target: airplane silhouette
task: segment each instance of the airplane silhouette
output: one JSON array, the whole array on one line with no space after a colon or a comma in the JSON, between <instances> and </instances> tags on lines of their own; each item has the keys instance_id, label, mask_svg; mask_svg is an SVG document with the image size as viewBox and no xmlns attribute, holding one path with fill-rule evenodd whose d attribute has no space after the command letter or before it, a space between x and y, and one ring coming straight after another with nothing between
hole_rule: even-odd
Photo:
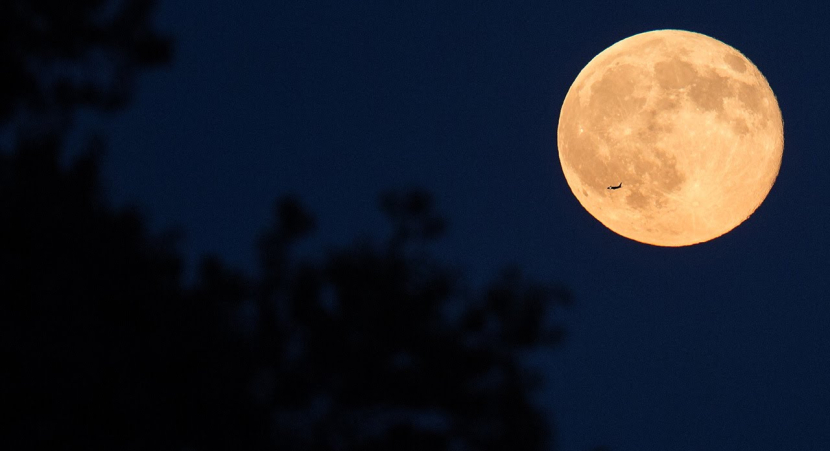
<instances>
[{"instance_id":1,"label":"airplane silhouette","mask_svg":"<svg viewBox=\"0 0 830 451\"><path fill-rule=\"evenodd\" d=\"M607 189L611 190L615 190L621 188L622 184L622 182L621 182L616 186L608 186Z\"/></svg>"}]
</instances>

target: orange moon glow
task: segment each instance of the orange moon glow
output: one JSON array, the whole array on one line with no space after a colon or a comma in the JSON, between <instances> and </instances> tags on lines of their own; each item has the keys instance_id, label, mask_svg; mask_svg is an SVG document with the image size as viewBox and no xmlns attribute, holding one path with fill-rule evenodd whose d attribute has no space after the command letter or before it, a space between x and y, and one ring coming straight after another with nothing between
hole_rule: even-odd
<instances>
[{"instance_id":1,"label":"orange moon glow","mask_svg":"<svg viewBox=\"0 0 830 451\"><path fill-rule=\"evenodd\" d=\"M636 35L616 43L593 58L579 74L569 90L561 109L558 127L558 144L561 166L571 190L585 209L609 229L632 240L659 246L685 246L707 241L727 233L748 218L763 201L774 183L780 167L783 149L783 121L777 101L767 81L753 63L731 46L702 34L677 30L657 30Z\"/></svg>"}]
</instances>

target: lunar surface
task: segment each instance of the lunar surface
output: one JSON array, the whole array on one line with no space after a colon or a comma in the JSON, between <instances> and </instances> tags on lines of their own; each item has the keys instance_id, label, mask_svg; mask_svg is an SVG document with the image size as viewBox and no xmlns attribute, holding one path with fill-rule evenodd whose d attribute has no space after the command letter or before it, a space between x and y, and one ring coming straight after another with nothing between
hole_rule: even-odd
<instances>
[{"instance_id":1,"label":"lunar surface","mask_svg":"<svg viewBox=\"0 0 830 451\"><path fill-rule=\"evenodd\" d=\"M727 233L748 218L763 201L774 183L780 167L783 149L783 121L775 96L763 75L743 54L728 45L702 34L677 30L659 30L639 34L618 42L595 57L579 74L567 94L561 110L558 128L559 157L566 180L577 199L589 213L614 232L640 242L662 246L683 246L707 241Z\"/></svg>"}]
</instances>

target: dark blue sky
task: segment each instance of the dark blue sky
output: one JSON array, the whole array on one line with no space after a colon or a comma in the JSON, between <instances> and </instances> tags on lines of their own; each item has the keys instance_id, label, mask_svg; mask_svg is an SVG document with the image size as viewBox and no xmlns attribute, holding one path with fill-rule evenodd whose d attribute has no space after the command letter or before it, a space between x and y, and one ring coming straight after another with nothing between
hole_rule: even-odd
<instances>
[{"instance_id":1,"label":"dark blue sky","mask_svg":"<svg viewBox=\"0 0 830 451\"><path fill-rule=\"evenodd\" d=\"M111 146L105 165L111 194L118 203L137 202L158 227L181 225L187 233L183 248L191 258L212 251L245 270L254 270L253 239L270 220L272 200L279 195L297 193L319 217L318 243L346 243L362 232L377 236L386 229L375 203L380 190L417 185L433 191L452 228L436 250L469 271L474 283L486 279L505 263L517 263L537 278L565 284L573 289L577 303L565 318L570 335L562 349L536 357L550 383L538 399L555 416L562 451L580 451L601 443L621 451L727 449L734 450L825 450L830 440L830 309L828 302L828 167L828 69L830 8L823 2L520 2L443 1L359 2L162 0L156 24L175 38L177 50L173 67L144 76L133 107L115 118L104 119ZM659 248L630 241L607 230L581 207L568 188L557 161L556 130L559 108L572 81L592 57L615 42L636 33L663 28L685 29L710 35L739 49L759 67L778 97L785 123L784 159L779 178L763 205L749 220L721 239L688 248ZM84 118L82 127L96 127L100 119Z\"/></svg>"}]
</instances>

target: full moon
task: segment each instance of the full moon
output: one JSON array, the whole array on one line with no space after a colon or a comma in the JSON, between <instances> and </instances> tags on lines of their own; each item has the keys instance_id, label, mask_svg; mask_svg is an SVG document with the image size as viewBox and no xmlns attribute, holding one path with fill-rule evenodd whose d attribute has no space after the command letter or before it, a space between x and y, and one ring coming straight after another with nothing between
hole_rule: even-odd
<instances>
[{"instance_id":1,"label":"full moon","mask_svg":"<svg viewBox=\"0 0 830 451\"><path fill-rule=\"evenodd\" d=\"M572 192L586 210L609 229L632 240L659 246L686 246L711 240L732 230L749 217L765 199L779 172L783 149L783 121L777 101L766 79L752 62L731 46L705 35L681 30L660 30L638 34L618 42L594 57L579 74L568 91L561 109L558 127L558 147L561 166Z\"/></svg>"}]
</instances>

